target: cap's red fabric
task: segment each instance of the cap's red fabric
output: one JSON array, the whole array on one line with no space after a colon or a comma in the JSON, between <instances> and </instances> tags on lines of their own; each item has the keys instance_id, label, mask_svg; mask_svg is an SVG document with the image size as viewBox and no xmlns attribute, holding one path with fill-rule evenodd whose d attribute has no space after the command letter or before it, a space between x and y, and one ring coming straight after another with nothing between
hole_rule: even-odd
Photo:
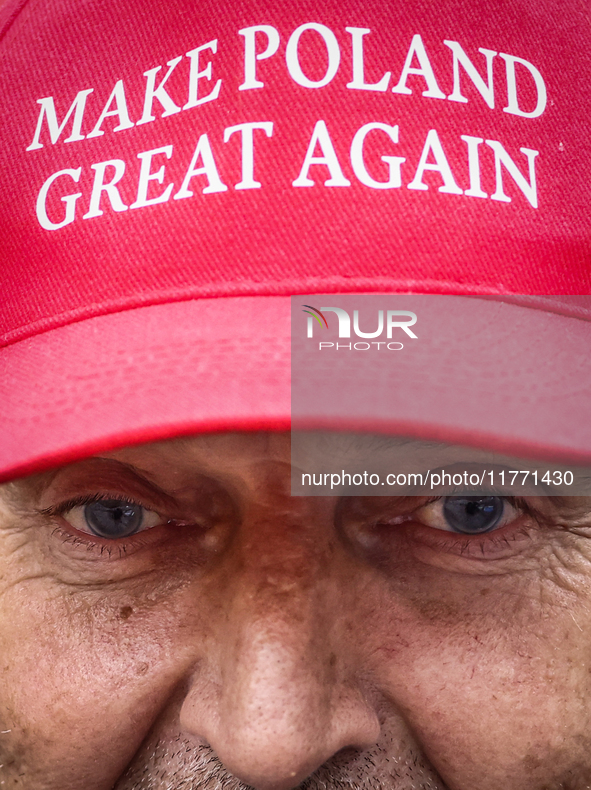
<instances>
[{"instance_id":1,"label":"cap's red fabric","mask_svg":"<svg viewBox=\"0 0 591 790\"><path fill-rule=\"evenodd\" d=\"M292 319L292 426L294 431L329 430L377 434L388 433L491 450L519 457L591 465L591 421L588 416L591 375L591 321L571 317L586 307L587 318L591 318L591 297L581 297L566 310L567 302L553 300L556 312L536 308L549 301L523 297L516 303L498 299L445 295L394 295L365 297L359 294L322 297L318 304L337 305L352 317L357 308L357 327L375 331L378 309L382 307L382 321L388 310L411 311L418 319L412 326L415 339L399 329L375 337L358 335L354 328L347 338L335 334L338 322L329 312L322 313L332 321L327 331L315 331L313 340L306 336L306 313L294 309Z\"/></svg>"},{"instance_id":2,"label":"cap's red fabric","mask_svg":"<svg viewBox=\"0 0 591 790\"><path fill-rule=\"evenodd\" d=\"M77 322L36 336L4 348L6 365L11 375L0 378L0 422L9 428L2 438L4 477L22 475L107 449L196 432L228 430L290 430L290 388L289 297L239 297L189 301L145 307Z\"/></svg>"},{"instance_id":3,"label":"cap's red fabric","mask_svg":"<svg viewBox=\"0 0 591 790\"><path fill-rule=\"evenodd\" d=\"M489 0L351 2L146 0L8 0L0 11L2 121L0 155L1 385L1 476L6 477L108 447L196 430L286 426L289 420L288 353L278 298L294 293L408 292L497 296L512 301L523 295L581 295L591 292L591 128L591 16L581 0ZM523 304L523 310L558 309L559 300ZM205 342L214 325L230 345ZM142 321L146 321L146 355L141 355ZM159 397L139 397L143 385ZM589 319L583 306L573 321ZM105 408L115 389L122 395Z\"/></svg>"}]
</instances>

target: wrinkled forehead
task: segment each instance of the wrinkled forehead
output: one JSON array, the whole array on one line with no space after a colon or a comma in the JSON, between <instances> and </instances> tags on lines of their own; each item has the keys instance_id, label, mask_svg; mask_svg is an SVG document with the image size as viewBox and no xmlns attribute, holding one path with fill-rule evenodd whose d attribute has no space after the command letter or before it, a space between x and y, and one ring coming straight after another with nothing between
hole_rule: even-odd
<instances>
[{"instance_id":1,"label":"wrinkled forehead","mask_svg":"<svg viewBox=\"0 0 591 790\"><path fill-rule=\"evenodd\" d=\"M418 496L460 492L468 494L485 490L498 494L560 497L589 496L591 471L589 467L507 455L483 448L419 440L415 438L344 432L318 432L294 437L288 432L227 432L183 437L172 440L125 447L20 479L2 487L3 496L9 498L15 494L37 499L50 487L57 490L71 485L109 488L113 481L143 481L169 493L192 489L206 489L208 480L230 485L247 483L256 487L262 483L286 494L299 496L400 495ZM392 477L394 488L366 487L349 489L335 484L335 470L352 474L363 469L378 473L381 481ZM328 481L319 489L298 486L302 475L321 479L328 469ZM452 491L442 490L442 475L450 478L456 480ZM476 475L481 482L471 480Z\"/></svg>"}]
</instances>

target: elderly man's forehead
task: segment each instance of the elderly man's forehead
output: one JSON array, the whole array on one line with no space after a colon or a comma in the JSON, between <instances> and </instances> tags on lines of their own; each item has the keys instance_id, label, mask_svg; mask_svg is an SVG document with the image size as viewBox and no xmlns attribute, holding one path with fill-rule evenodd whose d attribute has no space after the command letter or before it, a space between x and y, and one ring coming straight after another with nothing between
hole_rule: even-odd
<instances>
[{"instance_id":1,"label":"elderly man's forehead","mask_svg":"<svg viewBox=\"0 0 591 790\"><path fill-rule=\"evenodd\" d=\"M403 464L406 471L435 469L442 465L465 464L487 464L491 467L536 470L549 465L547 460L519 458L478 447L423 440L412 437L342 432L324 432L300 433L261 431L257 432L221 432L184 436L165 441L126 446L83 459L75 463L50 469L12 482L0 488L4 499L19 495L38 496L61 475L83 472L88 481L105 470L134 474L164 485L198 473L204 475L245 474L262 467L279 467L288 475L290 464L299 469L320 458L343 465L361 463L365 461L391 469ZM591 470L577 468L578 478L591 479Z\"/></svg>"},{"instance_id":2,"label":"elderly man's forehead","mask_svg":"<svg viewBox=\"0 0 591 790\"><path fill-rule=\"evenodd\" d=\"M212 475L236 472L261 463L286 466L290 459L290 434L285 432L263 432L246 433L230 432L184 436L170 440L122 447L24 477L0 486L0 497L15 504L24 499L34 500L40 498L45 490L64 479L76 477L80 482L101 484L104 475L121 476L129 482L138 479L167 488L173 488L181 484L195 482L195 475Z\"/></svg>"}]
</instances>

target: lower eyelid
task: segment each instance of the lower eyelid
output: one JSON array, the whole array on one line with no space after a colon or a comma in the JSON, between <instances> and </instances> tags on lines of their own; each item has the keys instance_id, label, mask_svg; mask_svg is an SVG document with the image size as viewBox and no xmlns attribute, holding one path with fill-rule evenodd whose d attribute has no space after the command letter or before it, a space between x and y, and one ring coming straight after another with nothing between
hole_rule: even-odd
<instances>
[{"instance_id":1,"label":"lower eyelid","mask_svg":"<svg viewBox=\"0 0 591 790\"><path fill-rule=\"evenodd\" d=\"M79 552L77 556L87 560L111 560L124 559L132 555L135 551L160 541L162 536L158 527L144 530L126 538L112 539L105 539L87 532L82 532L66 523L55 527L51 537L73 552Z\"/></svg>"},{"instance_id":2,"label":"lower eyelid","mask_svg":"<svg viewBox=\"0 0 591 790\"><path fill-rule=\"evenodd\" d=\"M478 535L470 535L440 530L419 525L418 533L414 537L414 545L421 547L432 553L432 557L442 557L449 555L460 557L468 561L488 561L507 559L519 554L525 546L531 545L532 534L530 529L524 526L517 526L513 529L510 524L490 532Z\"/></svg>"}]
</instances>

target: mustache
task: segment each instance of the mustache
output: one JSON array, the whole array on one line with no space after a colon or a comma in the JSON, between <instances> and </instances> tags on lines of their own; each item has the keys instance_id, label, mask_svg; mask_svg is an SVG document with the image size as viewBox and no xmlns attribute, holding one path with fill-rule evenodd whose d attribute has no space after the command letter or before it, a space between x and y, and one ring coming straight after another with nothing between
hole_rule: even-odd
<instances>
[{"instance_id":1,"label":"mustache","mask_svg":"<svg viewBox=\"0 0 591 790\"><path fill-rule=\"evenodd\" d=\"M212 749L205 745L196 745L180 735L165 743L158 741L141 749L112 790L257 790L231 775ZM354 750L344 750L335 755L301 783L293 790L448 790L445 784L421 754L413 749L405 749L401 754L392 753L384 747L377 746L362 752Z\"/></svg>"}]
</instances>

